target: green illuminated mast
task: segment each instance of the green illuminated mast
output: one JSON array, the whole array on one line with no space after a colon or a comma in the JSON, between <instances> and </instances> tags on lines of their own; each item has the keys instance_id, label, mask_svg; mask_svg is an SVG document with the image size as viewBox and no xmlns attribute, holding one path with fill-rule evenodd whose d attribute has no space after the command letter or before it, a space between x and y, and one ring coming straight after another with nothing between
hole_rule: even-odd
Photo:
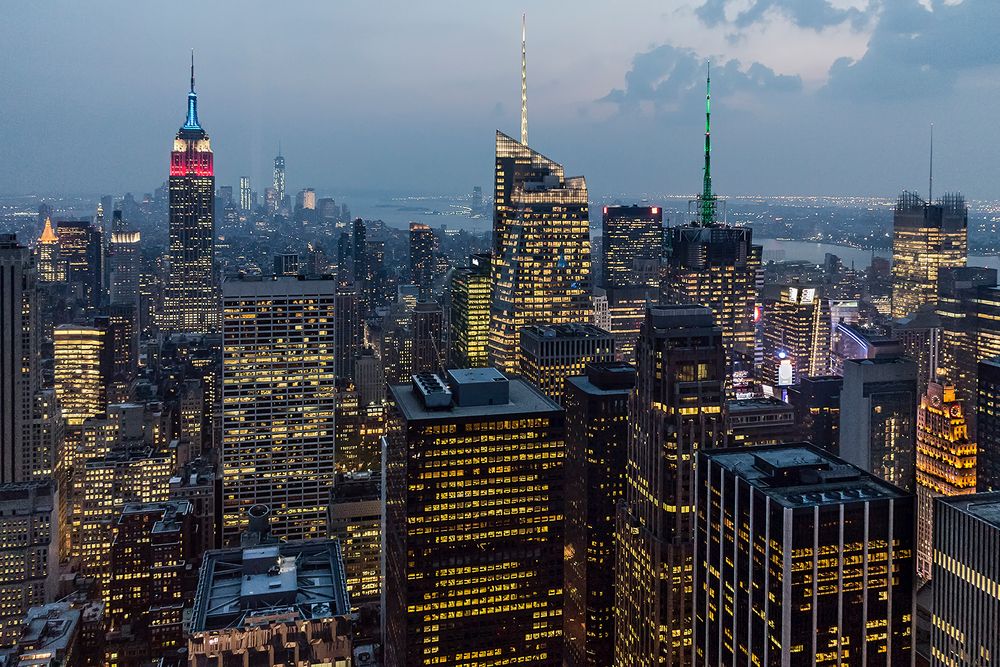
<instances>
[{"instance_id":1,"label":"green illuminated mast","mask_svg":"<svg viewBox=\"0 0 1000 667\"><path fill-rule=\"evenodd\" d=\"M712 192L711 169L711 160L710 156L711 150L710 127L711 114L710 109L710 68L706 80L706 114L704 160L703 190L698 199L699 221L702 226L712 226L716 221L716 197Z\"/></svg>"}]
</instances>

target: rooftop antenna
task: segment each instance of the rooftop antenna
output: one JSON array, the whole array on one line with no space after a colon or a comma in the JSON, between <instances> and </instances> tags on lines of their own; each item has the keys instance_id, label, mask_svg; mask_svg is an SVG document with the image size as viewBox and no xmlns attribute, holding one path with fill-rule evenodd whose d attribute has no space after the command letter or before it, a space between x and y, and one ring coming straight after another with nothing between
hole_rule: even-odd
<instances>
[{"instance_id":1,"label":"rooftop antenna","mask_svg":"<svg viewBox=\"0 0 1000 667\"><path fill-rule=\"evenodd\" d=\"M522 32L521 87L521 143L526 146L528 141L527 118L527 97L526 74L526 16L523 12L522 17Z\"/></svg>"},{"instance_id":2,"label":"rooftop antenna","mask_svg":"<svg viewBox=\"0 0 1000 667\"><path fill-rule=\"evenodd\" d=\"M194 60L194 50L192 47L191 52L191 61L190 84L190 91L194 93L195 87Z\"/></svg>"},{"instance_id":3,"label":"rooftop antenna","mask_svg":"<svg viewBox=\"0 0 1000 667\"><path fill-rule=\"evenodd\" d=\"M932 193L933 195L933 133L934 125L932 121L930 125L930 151L929 176L928 206L933 203Z\"/></svg>"}]
</instances>

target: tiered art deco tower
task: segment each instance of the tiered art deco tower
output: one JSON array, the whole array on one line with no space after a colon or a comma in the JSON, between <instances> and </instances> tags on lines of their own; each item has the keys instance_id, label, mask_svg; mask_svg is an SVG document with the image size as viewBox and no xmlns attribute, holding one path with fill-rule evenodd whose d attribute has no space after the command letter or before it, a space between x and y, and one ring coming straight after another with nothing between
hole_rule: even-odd
<instances>
[{"instance_id":1,"label":"tiered art deco tower","mask_svg":"<svg viewBox=\"0 0 1000 667\"><path fill-rule=\"evenodd\" d=\"M214 269L214 179L213 156L208 135L199 123L197 112L197 97L194 87L194 65L192 54L191 78L186 121L176 134L171 155L169 183L169 271L164 300L161 329L172 332L212 332L219 330L220 310L219 290Z\"/></svg>"}]
</instances>

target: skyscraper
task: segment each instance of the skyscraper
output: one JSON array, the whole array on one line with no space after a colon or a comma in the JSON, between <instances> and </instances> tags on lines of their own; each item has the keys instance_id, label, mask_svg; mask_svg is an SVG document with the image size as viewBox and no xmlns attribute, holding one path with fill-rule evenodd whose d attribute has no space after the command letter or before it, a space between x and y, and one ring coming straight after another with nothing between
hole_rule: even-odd
<instances>
[{"instance_id":1,"label":"skyscraper","mask_svg":"<svg viewBox=\"0 0 1000 667\"><path fill-rule=\"evenodd\" d=\"M711 308L717 326L721 327L727 357L735 372L749 370L753 365L755 341L755 309L757 298L757 282L761 264L762 248L752 244L752 230L748 227L736 227L727 224L718 217L718 199L712 189L710 154L710 80L706 94L706 123L703 177L703 189L696 201L696 219L691 223L670 228L668 232L668 255L661 285L662 298L665 302L679 304L695 303Z\"/></svg>"},{"instance_id":2,"label":"skyscraper","mask_svg":"<svg viewBox=\"0 0 1000 667\"><path fill-rule=\"evenodd\" d=\"M518 365L518 330L530 324L588 323L591 319L590 288L591 265L587 186L584 177L565 177L562 166L498 131L496 138L496 177L494 219L494 249L491 271L492 278L490 352L492 362L503 371L516 372Z\"/></svg>"},{"instance_id":3,"label":"skyscraper","mask_svg":"<svg viewBox=\"0 0 1000 667\"><path fill-rule=\"evenodd\" d=\"M662 208L634 205L630 206L607 206L603 208L602 228L603 272L600 286L604 288L655 287L659 285L660 262L663 252Z\"/></svg>"},{"instance_id":4,"label":"skyscraper","mask_svg":"<svg viewBox=\"0 0 1000 667\"><path fill-rule=\"evenodd\" d=\"M448 383L432 373L414 377L411 385L392 385L392 414L386 440L385 519L385 662L390 665L459 664L486 661L495 665L561 666L564 540L563 462L565 454L564 411L521 379L507 379L494 368L448 370Z\"/></svg>"},{"instance_id":5,"label":"skyscraper","mask_svg":"<svg viewBox=\"0 0 1000 667\"><path fill-rule=\"evenodd\" d=\"M49 480L20 483L0 483L0 533L4 538L0 546L0 587L5 592L0 598L0 645L9 645L18 639L21 621L31 607L43 604L47 598L47 582L51 567L53 574L59 565L49 559L50 548L55 539L55 492Z\"/></svg>"},{"instance_id":6,"label":"skyscraper","mask_svg":"<svg viewBox=\"0 0 1000 667\"><path fill-rule=\"evenodd\" d=\"M617 518L615 667L653 667L660 664L691 665L694 528L694 457L700 449L720 446L724 439L722 413L726 372L722 330L716 325L710 308L696 305L670 305L649 307L637 351L638 368L637 385L630 399L628 453L626 465L625 503L619 506Z\"/></svg>"},{"instance_id":7,"label":"skyscraper","mask_svg":"<svg viewBox=\"0 0 1000 667\"><path fill-rule=\"evenodd\" d=\"M102 261L103 257L102 232L94 227L88 221L71 220L57 222L60 264L66 280L74 286L78 296L87 306L94 307L100 303L102 296Z\"/></svg>"},{"instance_id":8,"label":"skyscraper","mask_svg":"<svg viewBox=\"0 0 1000 667\"><path fill-rule=\"evenodd\" d=\"M986 666L993 664L1000 652L1000 567L1000 493L994 492L935 500L935 519L933 567L931 643L932 666L937 667L956 665Z\"/></svg>"},{"instance_id":9,"label":"skyscraper","mask_svg":"<svg viewBox=\"0 0 1000 667\"><path fill-rule=\"evenodd\" d=\"M802 377L799 382L788 389L788 400L795 410L795 419L799 429L799 440L808 442L834 456L839 456L840 446L840 396L843 384L843 377L834 375Z\"/></svg>"},{"instance_id":10,"label":"skyscraper","mask_svg":"<svg viewBox=\"0 0 1000 667\"><path fill-rule=\"evenodd\" d=\"M54 328L54 377L56 394L62 408L62 414L68 427L79 427L88 418L104 414L108 405L108 385L112 375L113 356L107 330L100 326L67 324Z\"/></svg>"},{"instance_id":11,"label":"skyscraper","mask_svg":"<svg viewBox=\"0 0 1000 667\"><path fill-rule=\"evenodd\" d=\"M194 87L194 67L192 54L191 77L186 119L175 138L171 155L169 186L169 269L164 297L162 329L172 332L204 333L219 331L219 298L214 261L215 228L214 219L214 175L213 156L208 135L199 123L197 112L197 97Z\"/></svg>"},{"instance_id":12,"label":"skyscraper","mask_svg":"<svg viewBox=\"0 0 1000 667\"><path fill-rule=\"evenodd\" d=\"M762 383L775 388L795 384L804 376L824 375L829 370L830 332L829 302L819 294L817 288L795 285L782 286L779 298L766 300L763 307L762 346L763 354Z\"/></svg>"},{"instance_id":13,"label":"skyscraper","mask_svg":"<svg viewBox=\"0 0 1000 667\"><path fill-rule=\"evenodd\" d=\"M347 585L352 608L357 611L362 605L379 604L382 588L381 556L382 552L382 521L381 478L378 472L366 471L354 473L338 473L331 495L328 512L328 536L339 541L343 558Z\"/></svg>"},{"instance_id":14,"label":"skyscraper","mask_svg":"<svg viewBox=\"0 0 1000 667\"><path fill-rule=\"evenodd\" d=\"M696 555L694 650L696 665L863 665L891 667L913 664L913 496L827 453L803 443L745 449L741 448L699 452L697 467Z\"/></svg>"},{"instance_id":15,"label":"skyscraper","mask_svg":"<svg viewBox=\"0 0 1000 667\"><path fill-rule=\"evenodd\" d=\"M38 273L38 281L47 283L62 282L66 280L64 268L59 255L59 240L52 227L51 219L46 217L43 231L36 246L37 258L36 262Z\"/></svg>"},{"instance_id":16,"label":"skyscraper","mask_svg":"<svg viewBox=\"0 0 1000 667\"><path fill-rule=\"evenodd\" d=\"M249 177L240 177L239 194L240 192L240 207L243 212L250 212L252 205L252 194Z\"/></svg>"},{"instance_id":17,"label":"skyscraper","mask_svg":"<svg viewBox=\"0 0 1000 667\"><path fill-rule=\"evenodd\" d=\"M448 287L450 308L449 327L449 361L454 368L484 367L488 365L488 347L490 316L490 254L477 254L470 256L469 266L455 268L450 274Z\"/></svg>"},{"instance_id":18,"label":"skyscraper","mask_svg":"<svg viewBox=\"0 0 1000 667\"><path fill-rule=\"evenodd\" d=\"M432 284L434 279L435 258L438 248L438 238L428 225L421 223L411 222L409 226L409 249L411 282L419 287L422 296L426 298L430 296Z\"/></svg>"},{"instance_id":19,"label":"skyscraper","mask_svg":"<svg viewBox=\"0 0 1000 667\"><path fill-rule=\"evenodd\" d=\"M1000 491L1000 357L981 361L978 366L976 437L977 445L977 491L982 492Z\"/></svg>"},{"instance_id":20,"label":"skyscraper","mask_svg":"<svg viewBox=\"0 0 1000 667\"><path fill-rule=\"evenodd\" d=\"M33 406L36 394L41 390L41 376L39 366L39 343L41 339L36 292L36 274L29 249L19 244L14 234L0 234L0 484L27 481L32 477L32 457L30 449L33 438Z\"/></svg>"},{"instance_id":21,"label":"skyscraper","mask_svg":"<svg viewBox=\"0 0 1000 667\"><path fill-rule=\"evenodd\" d=\"M285 169L285 158L281 155L280 143L277 157L275 157L273 165L273 188L275 192L275 198L279 209L283 206L286 194Z\"/></svg>"},{"instance_id":22,"label":"skyscraper","mask_svg":"<svg viewBox=\"0 0 1000 667\"><path fill-rule=\"evenodd\" d=\"M933 510L935 497L971 494L976 492L976 443L969 438L963 403L957 396L954 385L931 381L921 398L917 414L916 455L917 485L917 574L924 579L931 578L934 517Z\"/></svg>"},{"instance_id":23,"label":"skyscraper","mask_svg":"<svg viewBox=\"0 0 1000 667\"><path fill-rule=\"evenodd\" d=\"M110 287L109 302L113 304L131 305L135 309L137 320L140 304L139 280L141 269L140 231L127 229L122 219L121 210L114 210L113 215L113 229L111 236L109 249L110 277Z\"/></svg>"},{"instance_id":24,"label":"skyscraper","mask_svg":"<svg viewBox=\"0 0 1000 667\"><path fill-rule=\"evenodd\" d=\"M947 194L936 203L926 202L912 192L903 192L899 197L895 208L893 221L892 304L892 318L898 319L911 315L922 305L937 301L938 271L945 267L965 267L967 259L967 239L968 211L964 198L959 194Z\"/></svg>"},{"instance_id":25,"label":"skyscraper","mask_svg":"<svg viewBox=\"0 0 1000 667\"><path fill-rule=\"evenodd\" d=\"M443 309L437 302L421 300L417 302L411 314L413 342L412 343L411 374L417 374L427 372L438 373L443 371L445 359L444 354L443 329Z\"/></svg>"},{"instance_id":26,"label":"skyscraper","mask_svg":"<svg viewBox=\"0 0 1000 667\"><path fill-rule=\"evenodd\" d=\"M356 283L341 283L336 289L335 312L335 364L338 383L342 384L355 382L354 364L355 358L360 351L363 341L364 323L360 313L361 301Z\"/></svg>"},{"instance_id":27,"label":"skyscraper","mask_svg":"<svg viewBox=\"0 0 1000 667\"><path fill-rule=\"evenodd\" d=\"M616 544L615 527L615 510L624 493L629 396L636 380L635 367L618 362L587 365L585 375L567 378L565 400L567 426L566 479L566 546L564 628L567 667L606 667L612 663L615 633L614 586Z\"/></svg>"},{"instance_id":28,"label":"skyscraper","mask_svg":"<svg viewBox=\"0 0 1000 667\"><path fill-rule=\"evenodd\" d=\"M840 455L848 462L910 492L916 491L916 407L918 403L916 366L913 361L901 356L887 355L868 359L848 360L844 366L844 378L841 398Z\"/></svg>"},{"instance_id":29,"label":"skyscraper","mask_svg":"<svg viewBox=\"0 0 1000 667\"><path fill-rule=\"evenodd\" d=\"M614 339L610 333L593 325L576 323L556 325L535 325L523 327L520 331L519 373L555 402L562 404L564 388L567 378L585 373L588 364L611 362L615 360Z\"/></svg>"},{"instance_id":30,"label":"skyscraper","mask_svg":"<svg viewBox=\"0 0 1000 667\"><path fill-rule=\"evenodd\" d=\"M284 276L265 278L228 279L224 285L222 400L223 404L223 437L222 454L224 539L233 540L245 526L247 508L259 503L269 506L275 515L274 534L280 538L299 539L324 535L328 494L335 475L334 452L335 341L334 316L336 281Z\"/></svg>"}]
</instances>

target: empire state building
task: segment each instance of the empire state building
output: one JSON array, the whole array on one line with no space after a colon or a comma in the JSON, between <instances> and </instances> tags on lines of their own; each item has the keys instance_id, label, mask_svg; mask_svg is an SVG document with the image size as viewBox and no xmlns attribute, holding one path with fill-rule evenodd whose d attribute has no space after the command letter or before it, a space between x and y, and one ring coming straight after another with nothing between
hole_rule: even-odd
<instances>
[{"instance_id":1,"label":"empire state building","mask_svg":"<svg viewBox=\"0 0 1000 667\"><path fill-rule=\"evenodd\" d=\"M161 329L168 332L205 333L219 331L220 313L219 289L214 268L214 179L213 156L208 135L199 123L194 81L194 64L192 55L190 90L188 94L187 117L175 137L171 154L169 185L169 270L164 299Z\"/></svg>"}]
</instances>

